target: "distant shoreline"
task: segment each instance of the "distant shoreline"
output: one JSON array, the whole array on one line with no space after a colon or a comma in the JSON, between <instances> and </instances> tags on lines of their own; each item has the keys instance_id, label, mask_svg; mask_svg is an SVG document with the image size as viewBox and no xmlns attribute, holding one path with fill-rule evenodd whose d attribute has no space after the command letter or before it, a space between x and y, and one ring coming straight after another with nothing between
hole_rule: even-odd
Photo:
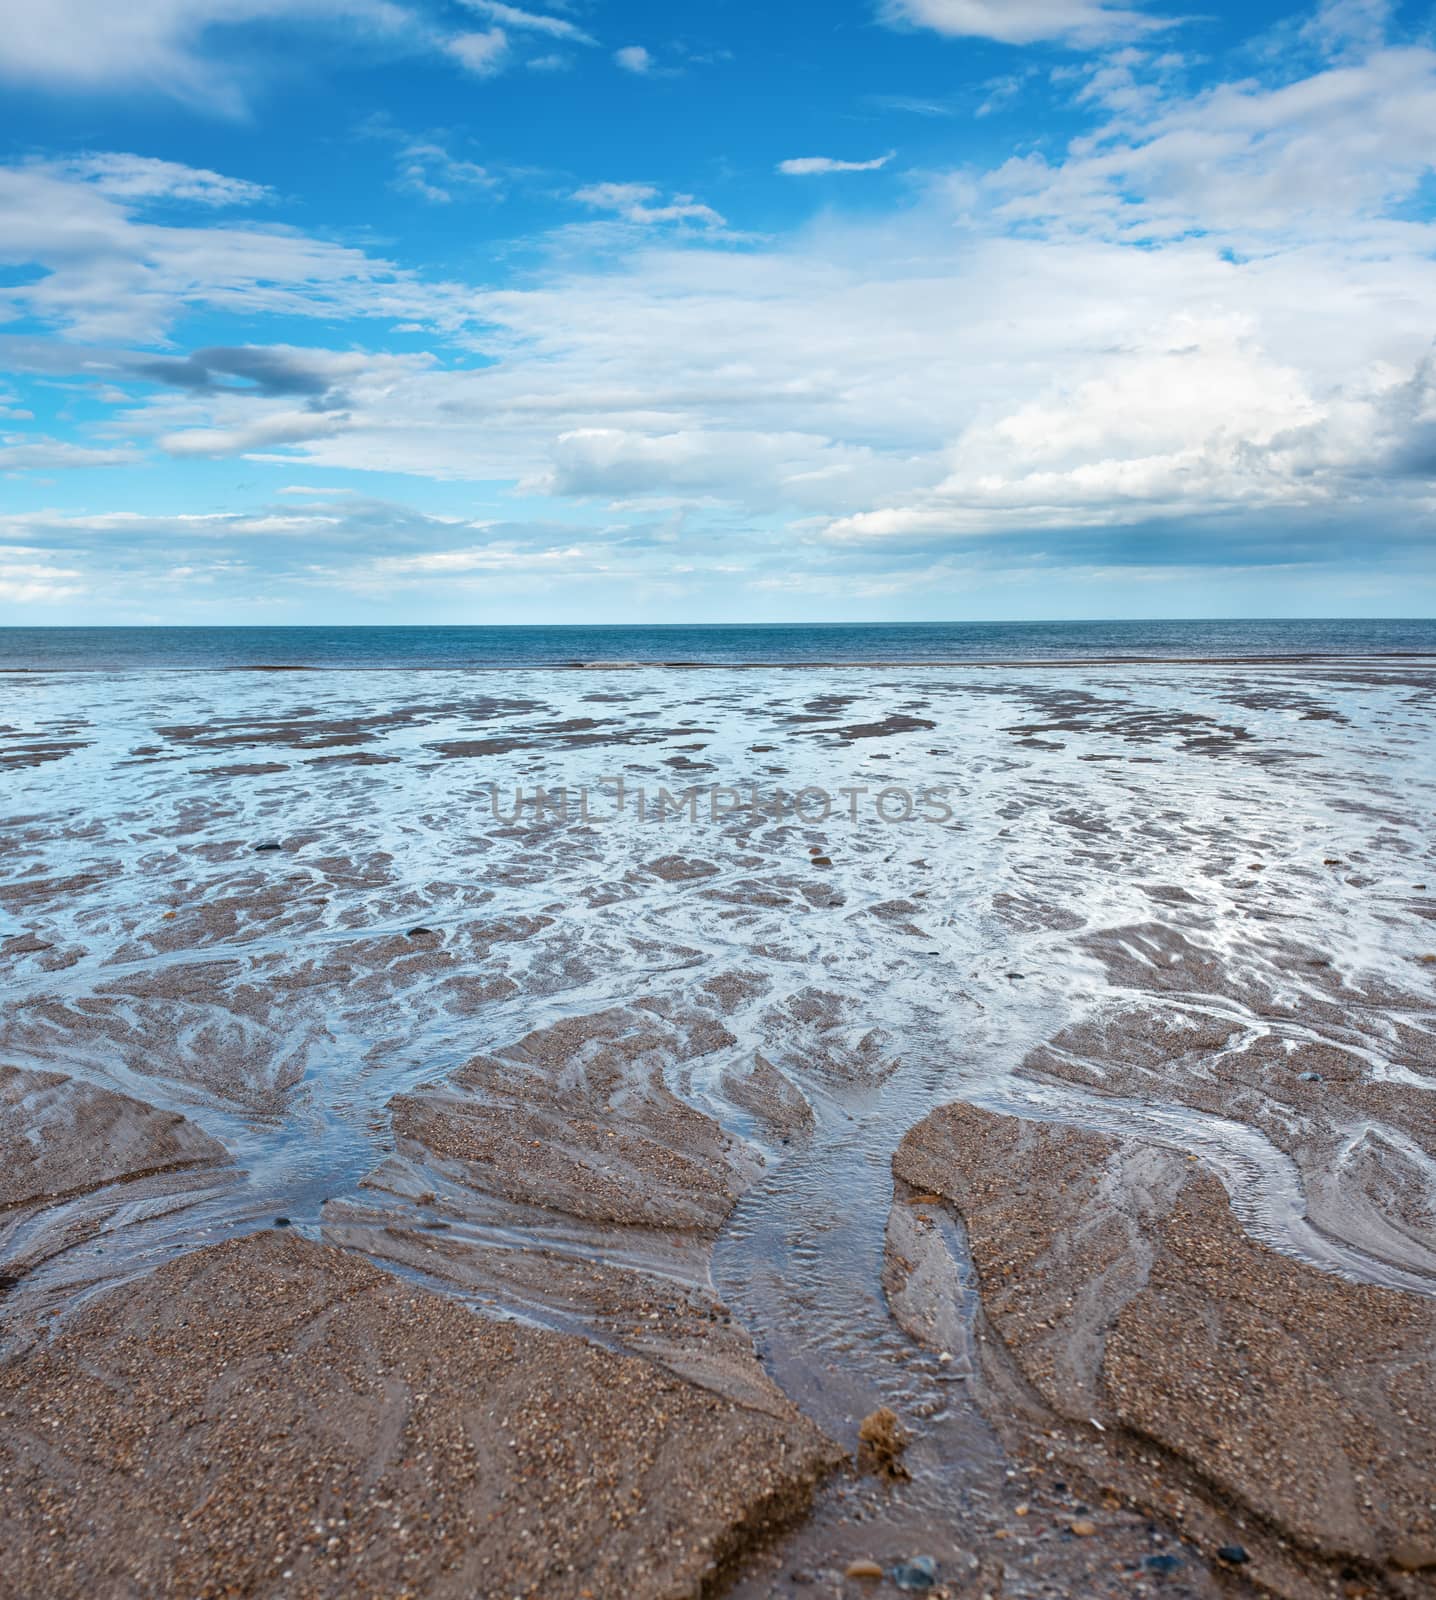
<instances>
[{"instance_id":1,"label":"distant shoreline","mask_svg":"<svg viewBox=\"0 0 1436 1600\"><path fill-rule=\"evenodd\" d=\"M897 670L1015 670L1131 666L1188 667L1350 666L1400 665L1436 662L1436 651L1351 652L1205 656L1122 655L1007 658L860 658L714 661L674 660L559 661L542 657L530 660L453 662L225 663L209 664L97 662L93 664L0 666L0 677L97 672L252 673L256 674L398 672L453 673L537 671L566 672L694 671Z\"/></svg>"},{"instance_id":2,"label":"distant shoreline","mask_svg":"<svg viewBox=\"0 0 1436 1600\"><path fill-rule=\"evenodd\" d=\"M1407 664L1436 661L1436 619L1330 618L1046 623L543 625L144 627L0 627L0 674L82 671L219 671L281 674L314 671L496 672L540 669L555 672L778 670L799 667L816 671L1095 668L1323 666L1334 663Z\"/></svg>"}]
</instances>

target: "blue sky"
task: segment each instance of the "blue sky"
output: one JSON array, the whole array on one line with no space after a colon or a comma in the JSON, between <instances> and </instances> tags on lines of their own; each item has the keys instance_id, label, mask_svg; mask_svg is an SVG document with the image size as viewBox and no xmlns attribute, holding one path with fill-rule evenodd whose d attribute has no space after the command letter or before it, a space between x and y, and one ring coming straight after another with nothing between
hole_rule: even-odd
<instances>
[{"instance_id":1,"label":"blue sky","mask_svg":"<svg viewBox=\"0 0 1436 1600\"><path fill-rule=\"evenodd\" d=\"M862 0L679 7L627 0L520 6L469 0L0 0L0 623L689 621L1436 614L1436 16L1430 6L1355 0L1181 8L1160 0Z\"/></svg>"}]
</instances>

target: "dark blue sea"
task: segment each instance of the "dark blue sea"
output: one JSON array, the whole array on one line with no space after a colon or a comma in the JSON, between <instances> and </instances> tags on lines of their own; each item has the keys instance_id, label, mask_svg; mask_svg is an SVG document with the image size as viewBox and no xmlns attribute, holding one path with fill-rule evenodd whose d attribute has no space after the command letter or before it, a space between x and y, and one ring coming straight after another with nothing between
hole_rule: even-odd
<instances>
[{"instance_id":1,"label":"dark blue sea","mask_svg":"<svg viewBox=\"0 0 1436 1600\"><path fill-rule=\"evenodd\" d=\"M1229 660L1436 656L1436 619L1264 620L656 626L417 626L0 628L0 670L74 670L449 669L470 670L538 665L568 667L656 664L710 666L917 663L998 663L1127 660Z\"/></svg>"}]
</instances>

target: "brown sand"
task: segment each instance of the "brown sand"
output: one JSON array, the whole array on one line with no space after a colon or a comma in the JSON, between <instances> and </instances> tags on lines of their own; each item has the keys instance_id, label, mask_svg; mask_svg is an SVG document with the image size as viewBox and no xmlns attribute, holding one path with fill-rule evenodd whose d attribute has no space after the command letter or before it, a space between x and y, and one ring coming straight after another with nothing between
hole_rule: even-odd
<instances>
[{"instance_id":1,"label":"brown sand","mask_svg":"<svg viewBox=\"0 0 1436 1600\"><path fill-rule=\"evenodd\" d=\"M753 1411L572 1337L485 1321L451 1300L413 1289L348 1253L272 1232L188 1254L76 1315L52 1342L0 1364L0 1596L15 1600L140 1596L411 1596L682 1597L706 1594L734 1558L803 1508L832 1451L810 1425Z\"/></svg>"},{"instance_id":2,"label":"brown sand","mask_svg":"<svg viewBox=\"0 0 1436 1600\"><path fill-rule=\"evenodd\" d=\"M719 1228L762 1164L756 1154L671 1090L664 1073L735 1042L714 1015L696 1007L641 1003L568 1020L530 1035L494 1056L479 1056L443 1083L390 1102L397 1152L364 1180L364 1199L336 1201L324 1208L326 1236L480 1296L525 1305L533 1314L584 1330L730 1399L794 1419L797 1414L763 1371L749 1338L709 1286L709 1259ZM779 1095L780 1074L750 1080L774 1116L798 1124L807 1102Z\"/></svg>"},{"instance_id":3,"label":"brown sand","mask_svg":"<svg viewBox=\"0 0 1436 1600\"><path fill-rule=\"evenodd\" d=\"M714 1038L677 1031L642 1011L615 1010L561 1023L530 1035L501 1056L477 1058L456 1074L450 1086L392 1102L395 1132L401 1142L416 1144L474 1187L525 1204L559 1209L590 1221L716 1231L744 1185L739 1173L752 1168L744 1150L711 1119L675 1096L664 1083L664 1063L733 1041L720 1029Z\"/></svg>"},{"instance_id":4,"label":"brown sand","mask_svg":"<svg viewBox=\"0 0 1436 1600\"><path fill-rule=\"evenodd\" d=\"M0 1065L0 1211L89 1191L116 1182L228 1161L225 1148L178 1114L161 1112L137 1100L69 1079L60 1073L24 1071Z\"/></svg>"},{"instance_id":5,"label":"brown sand","mask_svg":"<svg viewBox=\"0 0 1436 1600\"><path fill-rule=\"evenodd\" d=\"M1208 1549L1240 1543L1251 1553L1250 1576L1284 1595L1324 1593L1332 1572L1404 1593L1425 1581L1400 1571L1425 1549L1436 1555L1436 1434L1436 1302L1339 1280L1254 1243L1237 1225L1220 1182L1172 1150L951 1105L933 1114L905 1138L893 1161L902 1181L950 1200L966 1225L982 1292L988 1371L1004 1422L1034 1450L1043 1439L1073 1467L1170 1517Z\"/></svg>"}]
</instances>

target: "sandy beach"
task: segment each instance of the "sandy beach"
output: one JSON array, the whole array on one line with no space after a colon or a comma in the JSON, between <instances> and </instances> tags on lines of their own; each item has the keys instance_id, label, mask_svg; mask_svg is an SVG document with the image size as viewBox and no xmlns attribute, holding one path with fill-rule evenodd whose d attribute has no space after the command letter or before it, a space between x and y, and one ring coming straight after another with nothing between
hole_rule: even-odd
<instances>
[{"instance_id":1,"label":"sandy beach","mask_svg":"<svg viewBox=\"0 0 1436 1600\"><path fill-rule=\"evenodd\" d=\"M124 674L107 681L39 671L0 678L0 1596L545 1597L1163 1596L1414 1597L1436 1592L1436 667L1412 661L566 670ZM896 1448L862 1446L862 1420L889 1409Z\"/></svg>"}]
</instances>

